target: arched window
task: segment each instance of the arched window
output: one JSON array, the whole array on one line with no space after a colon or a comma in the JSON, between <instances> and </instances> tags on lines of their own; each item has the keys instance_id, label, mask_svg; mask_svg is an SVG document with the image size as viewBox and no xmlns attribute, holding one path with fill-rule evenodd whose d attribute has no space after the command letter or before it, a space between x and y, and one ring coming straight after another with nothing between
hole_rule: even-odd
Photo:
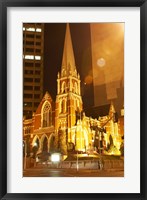
<instances>
[{"instance_id":1,"label":"arched window","mask_svg":"<svg viewBox=\"0 0 147 200\"><path fill-rule=\"evenodd\" d=\"M52 111L50 103L48 101L44 103L42 110L42 127L47 127L52 125Z\"/></svg>"},{"instance_id":2,"label":"arched window","mask_svg":"<svg viewBox=\"0 0 147 200\"><path fill-rule=\"evenodd\" d=\"M78 99L75 99L74 102L75 110L80 109L80 103Z\"/></svg>"},{"instance_id":3,"label":"arched window","mask_svg":"<svg viewBox=\"0 0 147 200\"><path fill-rule=\"evenodd\" d=\"M62 93L65 93L66 91L66 83L64 81L62 84Z\"/></svg>"},{"instance_id":4,"label":"arched window","mask_svg":"<svg viewBox=\"0 0 147 200\"><path fill-rule=\"evenodd\" d=\"M65 113L66 111L66 100L64 98L61 102L61 110L60 108L61 113Z\"/></svg>"},{"instance_id":5,"label":"arched window","mask_svg":"<svg viewBox=\"0 0 147 200\"><path fill-rule=\"evenodd\" d=\"M75 93L78 93L77 87L77 83L75 81L74 86Z\"/></svg>"}]
</instances>

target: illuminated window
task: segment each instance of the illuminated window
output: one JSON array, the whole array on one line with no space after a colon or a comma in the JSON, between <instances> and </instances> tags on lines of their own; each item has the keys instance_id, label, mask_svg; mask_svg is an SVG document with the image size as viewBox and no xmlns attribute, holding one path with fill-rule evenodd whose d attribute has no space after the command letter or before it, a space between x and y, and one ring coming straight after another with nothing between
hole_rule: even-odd
<instances>
[{"instance_id":1,"label":"illuminated window","mask_svg":"<svg viewBox=\"0 0 147 200\"><path fill-rule=\"evenodd\" d=\"M47 101L46 101L43 106L42 109L42 125L43 127L47 127L52 125L52 113L51 104Z\"/></svg>"},{"instance_id":2,"label":"illuminated window","mask_svg":"<svg viewBox=\"0 0 147 200\"><path fill-rule=\"evenodd\" d=\"M25 55L25 59L32 59L30 60L34 59L34 56L33 55Z\"/></svg>"},{"instance_id":3,"label":"illuminated window","mask_svg":"<svg viewBox=\"0 0 147 200\"><path fill-rule=\"evenodd\" d=\"M41 56L35 56L35 60L41 60Z\"/></svg>"},{"instance_id":4,"label":"illuminated window","mask_svg":"<svg viewBox=\"0 0 147 200\"><path fill-rule=\"evenodd\" d=\"M41 28L37 28L36 31L37 32L41 32L42 31Z\"/></svg>"},{"instance_id":5,"label":"illuminated window","mask_svg":"<svg viewBox=\"0 0 147 200\"><path fill-rule=\"evenodd\" d=\"M23 27L23 31L25 31L25 27Z\"/></svg>"},{"instance_id":6,"label":"illuminated window","mask_svg":"<svg viewBox=\"0 0 147 200\"><path fill-rule=\"evenodd\" d=\"M26 28L27 31L35 31L35 28L33 28L29 27L31 28Z\"/></svg>"}]
</instances>

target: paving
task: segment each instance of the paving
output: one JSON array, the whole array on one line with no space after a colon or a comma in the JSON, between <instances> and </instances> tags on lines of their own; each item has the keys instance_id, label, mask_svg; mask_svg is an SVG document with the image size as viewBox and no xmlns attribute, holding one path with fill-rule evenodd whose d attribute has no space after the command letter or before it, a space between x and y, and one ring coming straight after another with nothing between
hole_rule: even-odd
<instances>
[{"instance_id":1,"label":"paving","mask_svg":"<svg viewBox=\"0 0 147 200\"><path fill-rule=\"evenodd\" d=\"M100 170L84 169L59 169L57 168L51 169L43 167L44 168L31 168L24 170L23 175L25 177L124 177L124 171L119 169Z\"/></svg>"}]
</instances>

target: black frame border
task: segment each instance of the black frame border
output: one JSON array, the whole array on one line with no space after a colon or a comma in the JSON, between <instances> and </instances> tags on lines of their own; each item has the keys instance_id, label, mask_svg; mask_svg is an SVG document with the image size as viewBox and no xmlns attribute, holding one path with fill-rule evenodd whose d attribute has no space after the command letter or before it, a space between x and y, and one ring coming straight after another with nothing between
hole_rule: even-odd
<instances>
[{"instance_id":1,"label":"black frame border","mask_svg":"<svg viewBox=\"0 0 147 200\"><path fill-rule=\"evenodd\" d=\"M147 200L147 183L147 146L145 142L147 139L146 133L147 127L146 122L147 108L146 104L147 100L147 61L146 57L147 53L147 0L41 0L43 1L37 0L0 0L0 199L25 199L54 199L58 200L67 199L105 199L103 200L111 199L124 200L130 199L135 200L133 199ZM140 193L115 193L107 194L97 193L83 194L74 193L55 194L51 193L49 194L45 193L43 194L39 193L35 194L27 193L29 194L17 193L7 193L7 69L7 8L10 7L140 7L140 25L141 23L140 32L140 42L141 46L140 57L141 58L140 65L140 148L141 146L140 156L141 160L140 165Z\"/></svg>"}]
</instances>

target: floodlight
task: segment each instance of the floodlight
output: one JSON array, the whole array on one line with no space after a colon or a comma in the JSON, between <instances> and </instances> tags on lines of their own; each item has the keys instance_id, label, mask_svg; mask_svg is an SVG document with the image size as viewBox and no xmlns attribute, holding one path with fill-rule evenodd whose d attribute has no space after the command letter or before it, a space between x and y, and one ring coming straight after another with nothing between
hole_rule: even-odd
<instances>
[{"instance_id":1,"label":"floodlight","mask_svg":"<svg viewBox=\"0 0 147 200\"><path fill-rule=\"evenodd\" d=\"M60 154L59 153L55 153L51 155L51 161L54 162L59 162L60 160Z\"/></svg>"}]
</instances>

